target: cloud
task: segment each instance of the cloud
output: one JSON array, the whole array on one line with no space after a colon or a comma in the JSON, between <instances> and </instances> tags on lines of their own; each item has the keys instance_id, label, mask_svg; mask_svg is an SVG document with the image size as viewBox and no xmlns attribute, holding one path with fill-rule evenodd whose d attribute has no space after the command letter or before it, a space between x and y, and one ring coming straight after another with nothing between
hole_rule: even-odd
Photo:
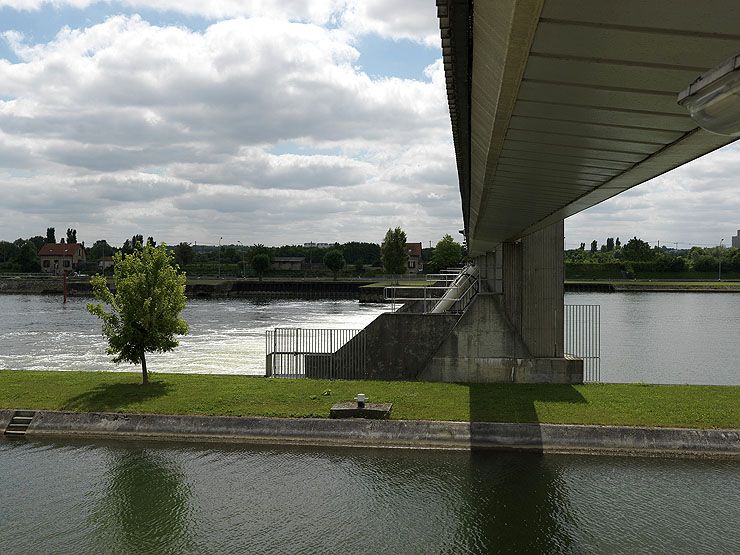
<instances>
[{"instance_id":1,"label":"cloud","mask_svg":"<svg viewBox=\"0 0 740 555\"><path fill-rule=\"evenodd\" d=\"M737 193L737 185L740 174L740 144L734 143L647 182L566 220L566 241L569 248L577 247L580 242L590 243L595 238L600 244L610 237L630 238L636 235L654 245L658 243L685 248L694 245L717 245L722 237L726 244L740 226L740 198Z\"/></svg>"},{"instance_id":2,"label":"cloud","mask_svg":"<svg viewBox=\"0 0 740 555\"><path fill-rule=\"evenodd\" d=\"M434 47L439 47L439 35L435 4L426 0L406 0L400 3L387 0L168 0L54 0L0 0L0 8L7 7L22 11L38 11L47 7L68 7L83 9L103 2L135 10L153 10L163 12L171 12L200 17L215 21L240 17L253 18L263 17L316 24L322 26L341 27L356 35L374 34L395 40L407 39Z\"/></svg>"},{"instance_id":3,"label":"cloud","mask_svg":"<svg viewBox=\"0 0 740 555\"><path fill-rule=\"evenodd\" d=\"M388 226L406 224L409 236L435 240L459 226L460 208L441 60L426 68L424 80L370 77L355 66L360 55L348 30L271 18L237 18L214 23L202 31L154 25L137 16L113 16L101 23L80 29L64 28L49 42L34 44L18 32L4 35L20 62L0 61L0 113L0 184L8 200L0 227L0 236L38 233L37 228L77 224L81 235L107 234L113 241L141 232L169 242L232 234L244 237L247 228L258 243L294 242L308 232L318 240L380 240Z\"/></svg>"}]
</instances>

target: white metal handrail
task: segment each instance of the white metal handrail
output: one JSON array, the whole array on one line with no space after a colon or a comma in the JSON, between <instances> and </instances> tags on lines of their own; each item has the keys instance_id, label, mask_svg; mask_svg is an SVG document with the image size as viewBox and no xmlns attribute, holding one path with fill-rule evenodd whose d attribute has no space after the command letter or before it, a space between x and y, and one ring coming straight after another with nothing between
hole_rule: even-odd
<instances>
[{"instance_id":1,"label":"white metal handrail","mask_svg":"<svg viewBox=\"0 0 740 555\"><path fill-rule=\"evenodd\" d=\"M396 310L396 301L409 302L424 301L424 313L435 312L464 312L470 302L480 289L478 267L469 265L453 274L451 269L441 274L428 274L427 281L435 283L435 285L422 286L405 286L397 285L384 287L384 298L392 303L392 311ZM414 290L423 292L422 296L401 296L397 295L397 290ZM429 301L436 301L430 309ZM438 283L444 283L444 285L436 285ZM460 289L465 288L461 294Z\"/></svg>"}]
</instances>

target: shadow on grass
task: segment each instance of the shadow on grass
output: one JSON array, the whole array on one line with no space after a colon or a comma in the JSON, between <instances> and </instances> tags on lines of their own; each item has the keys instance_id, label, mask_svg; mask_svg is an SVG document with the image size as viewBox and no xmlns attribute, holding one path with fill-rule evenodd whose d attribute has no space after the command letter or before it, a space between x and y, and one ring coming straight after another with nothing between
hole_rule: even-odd
<instances>
[{"instance_id":1,"label":"shadow on grass","mask_svg":"<svg viewBox=\"0 0 740 555\"><path fill-rule=\"evenodd\" d=\"M586 399L571 384L469 384L470 422L505 422L538 423L539 419L536 410L536 403L569 403L574 404L587 403Z\"/></svg>"},{"instance_id":2,"label":"shadow on grass","mask_svg":"<svg viewBox=\"0 0 740 555\"><path fill-rule=\"evenodd\" d=\"M586 399L571 384L469 384L469 395L471 431L471 439L474 446L477 438L491 432L489 422L527 424L516 428L521 435L522 442L535 452L542 452L542 431L535 403L561 403L576 404L587 403Z\"/></svg>"},{"instance_id":3,"label":"shadow on grass","mask_svg":"<svg viewBox=\"0 0 740 555\"><path fill-rule=\"evenodd\" d=\"M124 407L166 395L171 387L163 382L154 381L145 386L140 384L127 384L121 383L102 385L67 400L63 407L64 410L83 412L98 412L115 411Z\"/></svg>"}]
</instances>

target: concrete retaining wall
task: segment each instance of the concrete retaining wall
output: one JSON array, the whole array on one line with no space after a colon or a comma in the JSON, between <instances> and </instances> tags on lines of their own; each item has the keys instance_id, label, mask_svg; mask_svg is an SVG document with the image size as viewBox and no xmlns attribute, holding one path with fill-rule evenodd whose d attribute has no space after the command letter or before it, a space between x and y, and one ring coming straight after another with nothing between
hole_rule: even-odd
<instances>
[{"instance_id":1,"label":"concrete retaining wall","mask_svg":"<svg viewBox=\"0 0 740 555\"><path fill-rule=\"evenodd\" d=\"M524 450L542 452L697 455L740 457L740 430L715 430L535 424L442 422L434 421L386 421L355 419L350 420L146 415L38 411L29 428L26 437L60 436L149 439L160 440L295 444L376 447L406 447L411 448ZM4 411L0 416L11 415L13 411Z\"/></svg>"},{"instance_id":2,"label":"concrete retaining wall","mask_svg":"<svg viewBox=\"0 0 740 555\"><path fill-rule=\"evenodd\" d=\"M453 328L459 316L446 314L420 314L396 312L394 313L382 313L365 328L360 335L356 336L331 356L334 362L330 365L321 361L319 356L306 357L306 376L312 378L332 378L336 375L343 376L356 376L360 379L397 380L416 380L429 359ZM354 366L357 362L356 350L358 341L365 341L365 373L358 375Z\"/></svg>"},{"instance_id":3,"label":"concrete retaining wall","mask_svg":"<svg viewBox=\"0 0 740 555\"><path fill-rule=\"evenodd\" d=\"M454 328L429 360L419 378L426 381L462 382L467 383L495 383L499 382L522 383L583 383L583 360L564 357L533 357L505 313L503 294L480 293Z\"/></svg>"},{"instance_id":4,"label":"concrete retaining wall","mask_svg":"<svg viewBox=\"0 0 740 555\"><path fill-rule=\"evenodd\" d=\"M0 435L4 432L10 422L15 411L11 410L0 410Z\"/></svg>"}]
</instances>

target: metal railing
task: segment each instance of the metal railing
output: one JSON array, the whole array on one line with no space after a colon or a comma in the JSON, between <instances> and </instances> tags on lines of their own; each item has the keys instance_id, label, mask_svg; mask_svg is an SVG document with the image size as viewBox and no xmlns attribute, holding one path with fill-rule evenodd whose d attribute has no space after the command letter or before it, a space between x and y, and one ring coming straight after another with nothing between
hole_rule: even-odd
<instances>
[{"instance_id":1,"label":"metal railing","mask_svg":"<svg viewBox=\"0 0 740 555\"><path fill-rule=\"evenodd\" d=\"M600 382L600 305L565 305L564 316L565 354L584 359L584 382Z\"/></svg>"},{"instance_id":2,"label":"metal railing","mask_svg":"<svg viewBox=\"0 0 740 555\"><path fill-rule=\"evenodd\" d=\"M366 334L361 329L314 329L292 328L277 328L266 331L266 377L300 378L305 377L331 379L361 379L366 373Z\"/></svg>"},{"instance_id":3,"label":"metal railing","mask_svg":"<svg viewBox=\"0 0 740 555\"><path fill-rule=\"evenodd\" d=\"M463 314L480 289L479 271L474 267L475 272L467 277L467 282L457 285L457 295L447 295L466 268L459 268L449 269L439 274L428 274L426 281L434 285L420 286L405 286L397 285L384 287L384 299L391 302L393 311L395 312L397 303L404 304L411 302L420 302L422 307L421 312L426 313L432 312L439 302L446 296L448 300L454 301L450 308L444 311L448 313ZM461 286L465 289L460 292Z\"/></svg>"}]
</instances>

